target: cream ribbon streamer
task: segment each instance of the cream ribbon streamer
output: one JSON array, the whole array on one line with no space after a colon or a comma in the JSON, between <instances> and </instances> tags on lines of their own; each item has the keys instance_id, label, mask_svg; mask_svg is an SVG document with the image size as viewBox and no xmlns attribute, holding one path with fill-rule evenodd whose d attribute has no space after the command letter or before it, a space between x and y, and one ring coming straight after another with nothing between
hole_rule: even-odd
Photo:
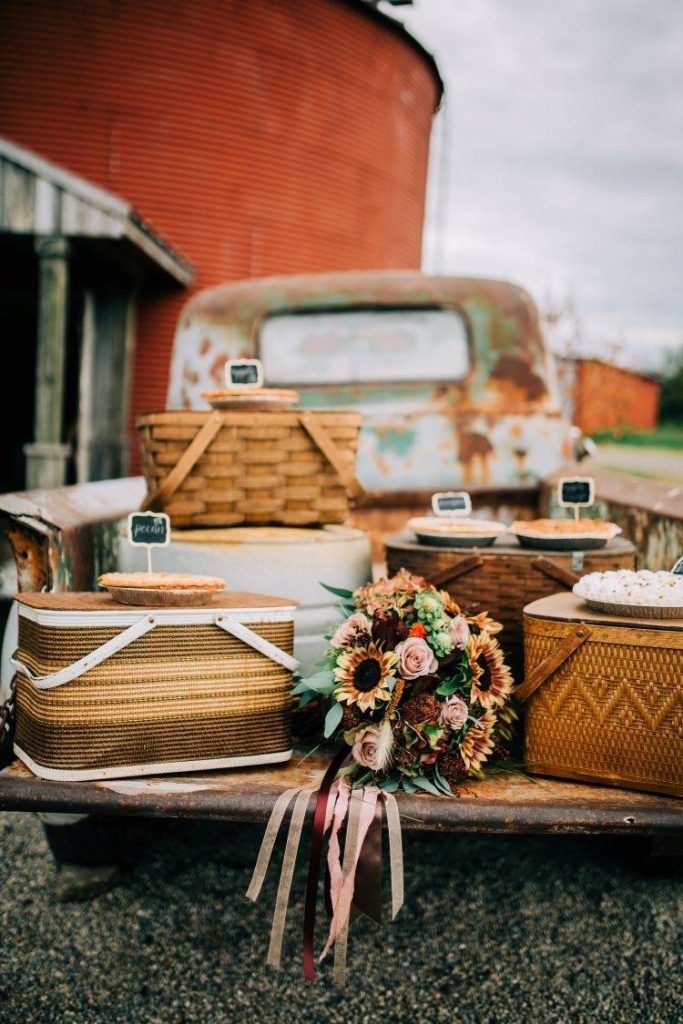
<instances>
[{"instance_id":1,"label":"cream ribbon streamer","mask_svg":"<svg viewBox=\"0 0 683 1024\"><path fill-rule=\"evenodd\" d=\"M310 799L316 787L308 787L301 790L295 800L281 871L271 931L267 963L277 969L280 968L282 944L293 875L306 811Z\"/></svg>"},{"instance_id":2,"label":"cream ribbon streamer","mask_svg":"<svg viewBox=\"0 0 683 1024\"><path fill-rule=\"evenodd\" d=\"M356 869L366 835L374 817L377 801L381 799L385 807L388 836L391 888L391 918L395 918L404 902L404 876L401 828L397 802L393 795L373 786L352 790L347 779L343 777L334 783L330 791L323 834L330 832L328 859L333 916L327 941L320 960L335 946L333 980L340 989L344 987L351 906L353 899ZM307 808L312 795L317 792L318 785L290 789L282 793L275 803L266 829L246 897L252 901L258 898L269 867L277 837L289 806L294 802L275 903L267 961L273 967L280 968L283 938L294 870ZM342 864L340 862L340 833L345 819L347 824Z\"/></svg>"},{"instance_id":3,"label":"cream ribbon streamer","mask_svg":"<svg viewBox=\"0 0 683 1024\"><path fill-rule=\"evenodd\" d=\"M390 876L391 880L392 920L396 917L404 902L404 870L402 836L399 811L396 799L393 795L385 791L380 792L385 805L389 842Z\"/></svg>"},{"instance_id":4,"label":"cream ribbon streamer","mask_svg":"<svg viewBox=\"0 0 683 1024\"><path fill-rule=\"evenodd\" d=\"M250 884L245 897L252 901L256 901L260 893L267 871L280 827L287 809L291 801L300 790L299 788L292 788L282 793L274 805L262 842Z\"/></svg>"}]
</instances>

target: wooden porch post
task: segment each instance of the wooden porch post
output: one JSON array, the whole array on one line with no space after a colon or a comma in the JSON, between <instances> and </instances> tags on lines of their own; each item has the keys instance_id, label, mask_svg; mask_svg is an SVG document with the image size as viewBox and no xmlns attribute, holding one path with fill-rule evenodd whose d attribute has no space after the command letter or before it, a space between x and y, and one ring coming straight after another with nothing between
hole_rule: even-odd
<instances>
[{"instance_id":1,"label":"wooden porch post","mask_svg":"<svg viewBox=\"0 0 683 1024\"><path fill-rule=\"evenodd\" d=\"M35 247L39 262L38 319L35 394L34 440L24 448L27 460L25 485L29 489L57 487L66 483L66 466L70 451L70 446L62 443L67 325L69 245L63 236L36 237Z\"/></svg>"}]
</instances>

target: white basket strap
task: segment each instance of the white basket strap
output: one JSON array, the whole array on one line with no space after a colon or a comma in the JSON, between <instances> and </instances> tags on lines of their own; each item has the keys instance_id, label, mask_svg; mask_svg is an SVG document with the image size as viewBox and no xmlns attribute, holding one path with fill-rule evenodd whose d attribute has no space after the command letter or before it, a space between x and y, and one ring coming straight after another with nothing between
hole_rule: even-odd
<instances>
[{"instance_id":1,"label":"white basket strap","mask_svg":"<svg viewBox=\"0 0 683 1024\"><path fill-rule=\"evenodd\" d=\"M267 657L293 673L298 670L300 662L296 659L248 628L244 624L222 612L218 612L214 618L215 625L244 642Z\"/></svg>"},{"instance_id":2,"label":"white basket strap","mask_svg":"<svg viewBox=\"0 0 683 1024\"><path fill-rule=\"evenodd\" d=\"M61 686L78 678L127 646L136 639L152 630L158 624L154 615L147 615L78 661L56 672L43 676L35 676L30 669L15 657L11 658L11 663L17 671L26 676L35 687L42 690L46 690Z\"/></svg>"}]
</instances>

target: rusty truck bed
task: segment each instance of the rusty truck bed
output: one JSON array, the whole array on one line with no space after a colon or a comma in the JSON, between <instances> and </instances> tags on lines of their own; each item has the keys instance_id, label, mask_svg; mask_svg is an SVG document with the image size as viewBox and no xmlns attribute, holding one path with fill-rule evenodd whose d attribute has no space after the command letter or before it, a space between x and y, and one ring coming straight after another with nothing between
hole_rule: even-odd
<instances>
[{"instance_id":1,"label":"rusty truck bed","mask_svg":"<svg viewBox=\"0 0 683 1024\"><path fill-rule=\"evenodd\" d=\"M459 798L397 794L404 829L495 833L598 834L632 836L683 836L683 802L674 798L605 787L546 779L532 779L512 774L501 774L466 786ZM291 787L309 785L319 779L326 763L322 757L296 755L284 768L250 769L92 782L56 782L37 779L18 760L0 772L0 810L74 812L114 815L216 819L246 822L266 822L278 795Z\"/></svg>"}]
</instances>

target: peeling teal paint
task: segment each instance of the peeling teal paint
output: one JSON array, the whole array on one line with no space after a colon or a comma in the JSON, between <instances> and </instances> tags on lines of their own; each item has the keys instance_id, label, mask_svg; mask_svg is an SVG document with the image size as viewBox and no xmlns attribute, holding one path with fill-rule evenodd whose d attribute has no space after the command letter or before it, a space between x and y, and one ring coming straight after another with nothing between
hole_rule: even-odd
<instances>
[{"instance_id":1,"label":"peeling teal paint","mask_svg":"<svg viewBox=\"0 0 683 1024\"><path fill-rule=\"evenodd\" d=\"M388 428L384 430L377 430L374 432L377 440L377 447L380 453L393 453L397 455L406 457L410 455L416 442L417 433L414 429L406 428L400 429Z\"/></svg>"},{"instance_id":2,"label":"peeling teal paint","mask_svg":"<svg viewBox=\"0 0 683 1024\"><path fill-rule=\"evenodd\" d=\"M169 407L202 407L201 392L217 385L208 372L235 351L235 338L241 338L243 354L259 355L259 333L264 322L274 315L316 310L405 309L426 308L451 310L461 315L467 328L471 365L465 378L440 381L414 384L364 382L300 387L301 403L306 408L349 409L363 413L364 421L359 444L357 471L362 484L370 491L418 490L471 484L495 486L541 478L551 473L570 455L569 432L548 370L546 349L536 308L526 291L506 282L424 275L410 272L364 272L257 279L219 286L193 296L185 310L175 339ZM204 337L211 340L210 356L199 351ZM386 380L391 378L391 361L387 359Z\"/></svg>"}]
</instances>

